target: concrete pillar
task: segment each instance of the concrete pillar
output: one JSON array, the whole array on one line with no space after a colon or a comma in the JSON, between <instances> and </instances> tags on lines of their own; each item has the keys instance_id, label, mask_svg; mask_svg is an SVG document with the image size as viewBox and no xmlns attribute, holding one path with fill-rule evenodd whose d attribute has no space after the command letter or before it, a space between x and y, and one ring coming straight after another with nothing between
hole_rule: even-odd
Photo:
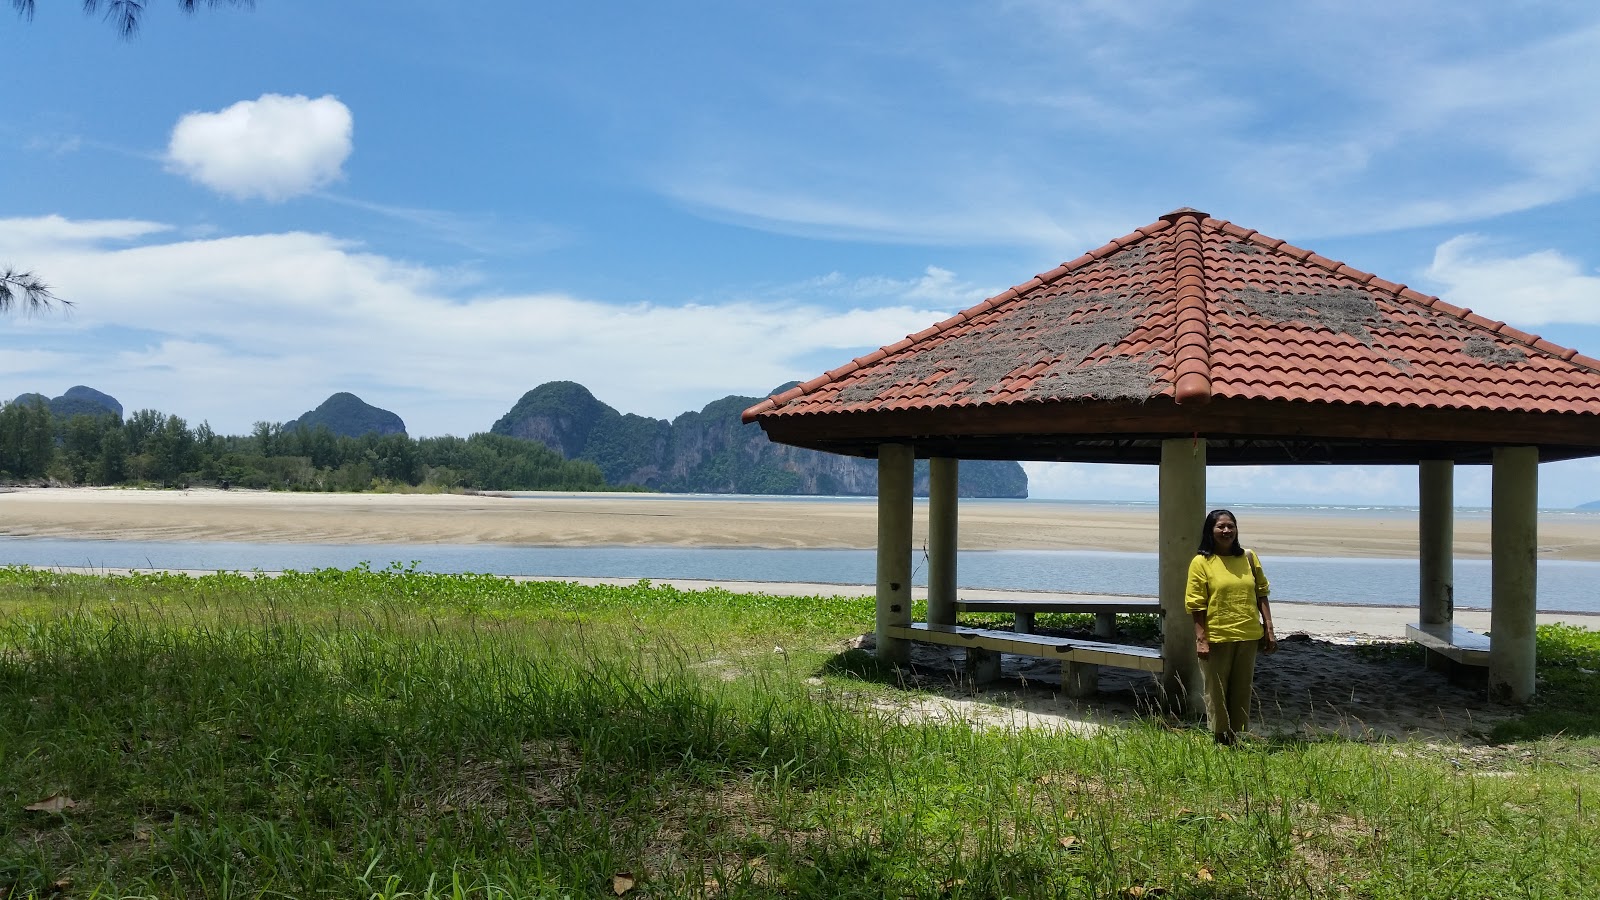
<instances>
[{"instance_id":1,"label":"concrete pillar","mask_svg":"<svg viewBox=\"0 0 1600 900\"><path fill-rule=\"evenodd\" d=\"M927 620L930 625L954 625L956 621L958 537L958 484L959 460L951 458L931 458L930 463L928 542L928 603Z\"/></svg>"},{"instance_id":2,"label":"concrete pillar","mask_svg":"<svg viewBox=\"0 0 1600 900\"><path fill-rule=\"evenodd\" d=\"M1117 613L1105 612L1095 613L1094 635L1110 640L1116 638L1117 626Z\"/></svg>"},{"instance_id":3,"label":"concrete pillar","mask_svg":"<svg viewBox=\"0 0 1600 900\"><path fill-rule=\"evenodd\" d=\"M910 643L904 639L887 637L886 628L909 625L911 620L912 594L913 450L909 445L883 444L878 447L878 519L876 581L876 624L877 656L882 660L899 665L910 663Z\"/></svg>"},{"instance_id":4,"label":"concrete pillar","mask_svg":"<svg viewBox=\"0 0 1600 900\"><path fill-rule=\"evenodd\" d=\"M1062 664L1062 677L1063 693L1072 698L1083 699L1095 696L1098 692L1098 679L1100 666L1096 664L1076 662L1067 662Z\"/></svg>"},{"instance_id":5,"label":"concrete pillar","mask_svg":"<svg viewBox=\"0 0 1600 900\"><path fill-rule=\"evenodd\" d=\"M1453 621L1453 482L1454 462L1449 460L1424 460L1419 465L1419 625L1447 625Z\"/></svg>"},{"instance_id":6,"label":"concrete pillar","mask_svg":"<svg viewBox=\"0 0 1600 900\"><path fill-rule=\"evenodd\" d=\"M1164 613L1162 649L1164 668L1161 678L1161 693L1169 707L1191 716L1204 710L1204 692L1196 654L1192 618L1185 606L1184 599L1189 564L1196 552L1206 511L1206 442L1201 438L1175 438L1162 441L1159 483L1159 596Z\"/></svg>"},{"instance_id":7,"label":"concrete pillar","mask_svg":"<svg viewBox=\"0 0 1600 900\"><path fill-rule=\"evenodd\" d=\"M1493 457L1491 532L1492 580L1488 685L1491 701L1520 703L1533 697L1535 686L1536 644L1537 471L1539 454L1536 447L1496 447Z\"/></svg>"}]
</instances>

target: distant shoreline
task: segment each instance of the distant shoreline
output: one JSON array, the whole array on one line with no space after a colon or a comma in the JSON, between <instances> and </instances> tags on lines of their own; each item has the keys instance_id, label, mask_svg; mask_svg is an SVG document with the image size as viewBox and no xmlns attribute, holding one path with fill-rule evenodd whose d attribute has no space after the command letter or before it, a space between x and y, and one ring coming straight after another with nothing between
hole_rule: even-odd
<instances>
[{"instance_id":1,"label":"distant shoreline","mask_svg":"<svg viewBox=\"0 0 1600 900\"><path fill-rule=\"evenodd\" d=\"M730 498L627 493L473 494L295 493L205 489L22 488L0 489L0 535L134 541L221 541L283 543L412 544L494 544L561 547L629 546L871 549L876 543L876 507L858 498ZM959 546L972 550L1092 550L1118 552L1155 552L1158 519L1155 505L963 499L960 506ZM1294 511L1281 507L1247 514L1240 506L1243 541L1265 554L1415 559L1417 542L1415 512L1401 509ZM1600 561L1600 515L1541 515L1539 537L1540 559ZM1473 515L1456 521L1455 555L1460 559L1489 558L1489 521ZM925 547L925 518L918 513L913 543Z\"/></svg>"}]
</instances>

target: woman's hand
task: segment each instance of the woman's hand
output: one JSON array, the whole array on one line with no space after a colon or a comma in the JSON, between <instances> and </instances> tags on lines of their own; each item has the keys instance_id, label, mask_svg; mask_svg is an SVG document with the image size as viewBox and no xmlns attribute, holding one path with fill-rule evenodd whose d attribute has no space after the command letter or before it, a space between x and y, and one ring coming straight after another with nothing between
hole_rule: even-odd
<instances>
[{"instance_id":1,"label":"woman's hand","mask_svg":"<svg viewBox=\"0 0 1600 900\"><path fill-rule=\"evenodd\" d=\"M1196 644L1197 658L1204 660L1209 658L1209 648L1210 650L1209 640L1205 637L1198 637Z\"/></svg>"},{"instance_id":2,"label":"woman's hand","mask_svg":"<svg viewBox=\"0 0 1600 900\"><path fill-rule=\"evenodd\" d=\"M1260 651L1265 654L1270 654L1275 653L1278 648L1276 639L1272 631L1267 630L1260 642Z\"/></svg>"}]
</instances>

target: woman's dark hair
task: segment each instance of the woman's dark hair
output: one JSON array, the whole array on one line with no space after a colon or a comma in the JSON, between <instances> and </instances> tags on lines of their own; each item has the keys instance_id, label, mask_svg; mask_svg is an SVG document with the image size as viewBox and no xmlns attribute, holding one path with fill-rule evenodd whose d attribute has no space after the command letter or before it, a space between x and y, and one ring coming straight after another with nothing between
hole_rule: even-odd
<instances>
[{"instance_id":1,"label":"woman's dark hair","mask_svg":"<svg viewBox=\"0 0 1600 900\"><path fill-rule=\"evenodd\" d=\"M1237 530L1237 517L1228 509L1215 509L1208 513L1204 523L1198 550L1198 554L1209 557L1215 554L1213 533L1215 524L1220 517L1226 516L1233 520L1236 526L1234 542L1230 555L1243 555L1244 551Z\"/></svg>"}]
</instances>

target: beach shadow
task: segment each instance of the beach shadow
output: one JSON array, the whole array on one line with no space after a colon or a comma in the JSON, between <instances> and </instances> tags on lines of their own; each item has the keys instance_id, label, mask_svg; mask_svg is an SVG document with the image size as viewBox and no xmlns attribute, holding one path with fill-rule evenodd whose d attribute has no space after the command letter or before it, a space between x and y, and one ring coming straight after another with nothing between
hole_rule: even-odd
<instances>
[{"instance_id":1,"label":"beach shadow","mask_svg":"<svg viewBox=\"0 0 1600 900\"><path fill-rule=\"evenodd\" d=\"M1326 741L1388 742L1413 740L1457 744L1483 744L1494 740L1529 739L1561 733L1574 736L1600 733L1600 716L1562 716L1536 708L1491 704L1482 685L1451 680L1447 673L1426 669L1420 649L1409 643L1336 638L1328 640L1297 633L1283 637L1277 653L1258 657L1251 729L1253 747L1267 751ZM1189 730L1195 724L1162 713L1156 678L1149 673L1102 666L1096 695L1079 699L1063 694L1060 662L1004 654L998 681L975 685L966 673L964 649L913 643L911 664L902 668L880 662L873 653L874 641L870 633L853 640L849 648L826 661L816 674L848 677L922 694L914 705L926 707L928 694L973 711L977 720L1020 718L1030 726L1081 729L1088 722L1100 727L1154 721L1176 730Z\"/></svg>"}]
</instances>

